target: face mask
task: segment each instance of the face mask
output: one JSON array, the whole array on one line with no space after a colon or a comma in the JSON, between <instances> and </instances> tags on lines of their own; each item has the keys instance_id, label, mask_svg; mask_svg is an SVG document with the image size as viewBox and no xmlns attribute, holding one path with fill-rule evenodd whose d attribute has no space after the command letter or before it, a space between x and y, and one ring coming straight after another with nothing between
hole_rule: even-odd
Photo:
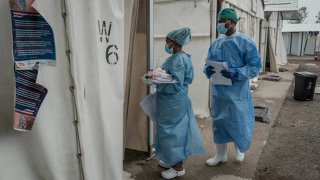
<instances>
[{"instance_id":1,"label":"face mask","mask_svg":"<svg viewBox=\"0 0 320 180\"><path fill-rule=\"evenodd\" d=\"M218 23L217 27L217 31L221 34L225 34L226 33L228 29L226 28L225 27L225 23Z\"/></svg>"},{"instance_id":2,"label":"face mask","mask_svg":"<svg viewBox=\"0 0 320 180\"><path fill-rule=\"evenodd\" d=\"M165 44L165 50L168 54L172 54L173 52L173 47L169 48L169 45L167 44Z\"/></svg>"}]
</instances>

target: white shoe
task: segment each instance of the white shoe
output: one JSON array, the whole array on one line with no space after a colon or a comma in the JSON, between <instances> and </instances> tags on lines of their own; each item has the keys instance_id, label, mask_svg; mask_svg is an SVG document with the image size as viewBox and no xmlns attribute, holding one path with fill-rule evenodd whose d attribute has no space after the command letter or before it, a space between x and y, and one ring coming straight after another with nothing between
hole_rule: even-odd
<instances>
[{"instance_id":1,"label":"white shoe","mask_svg":"<svg viewBox=\"0 0 320 180\"><path fill-rule=\"evenodd\" d=\"M184 169L180 171L178 171L172 168L169 169L161 172L161 176L165 179L172 179L179 176L183 176L185 173L185 169Z\"/></svg>"},{"instance_id":2,"label":"white shoe","mask_svg":"<svg viewBox=\"0 0 320 180\"><path fill-rule=\"evenodd\" d=\"M222 162L226 162L227 160L227 144L216 144L216 149L217 151L215 156L214 157L207 160L206 163L209 166L214 166Z\"/></svg>"},{"instance_id":3,"label":"white shoe","mask_svg":"<svg viewBox=\"0 0 320 180\"><path fill-rule=\"evenodd\" d=\"M219 157L216 155L215 154L214 158L211 158L206 161L206 164L209 166L214 166L220 163L226 162L227 161L227 157Z\"/></svg>"},{"instance_id":4,"label":"white shoe","mask_svg":"<svg viewBox=\"0 0 320 180\"><path fill-rule=\"evenodd\" d=\"M242 162L244 159L244 153L241 153L239 149L235 143L234 142L235 150L235 161L240 162Z\"/></svg>"},{"instance_id":5,"label":"white shoe","mask_svg":"<svg viewBox=\"0 0 320 180\"><path fill-rule=\"evenodd\" d=\"M166 168L167 169L172 168L170 166L166 164L161 160L159 160L159 164L162 168Z\"/></svg>"}]
</instances>

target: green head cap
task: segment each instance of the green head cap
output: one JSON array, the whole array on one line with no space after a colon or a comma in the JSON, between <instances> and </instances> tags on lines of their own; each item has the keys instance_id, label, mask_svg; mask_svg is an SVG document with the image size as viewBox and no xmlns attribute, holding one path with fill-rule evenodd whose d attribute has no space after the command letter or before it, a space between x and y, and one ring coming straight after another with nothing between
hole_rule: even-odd
<instances>
[{"instance_id":1,"label":"green head cap","mask_svg":"<svg viewBox=\"0 0 320 180\"><path fill-rule=\"evenodd\" d=\"M223 19L227 19L231 20L235 22L238 22L238 17L235 10L231 8L225 8L221 10L218 15L218 20Z\"/></svg>"}]
</instances>

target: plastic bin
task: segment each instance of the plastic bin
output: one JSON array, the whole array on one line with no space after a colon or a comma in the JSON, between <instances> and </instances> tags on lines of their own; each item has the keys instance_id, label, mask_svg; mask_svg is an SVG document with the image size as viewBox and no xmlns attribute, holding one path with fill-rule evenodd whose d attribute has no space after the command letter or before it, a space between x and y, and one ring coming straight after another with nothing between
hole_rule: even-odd
<instances>
[{"instance_id":1,"label":"plastic bin","mask_svg":"<svg viewBox=\"0 0 320 180\"><path fill-rule=\"evenodd\" d=\"M303 72L296 72L294 73L295 77L295 81L294 98L296 100L305 101L309 100L313 100L314 92L316 84L316 81L318 76L314 73L313 73L305 71Z\"/></svg>"}]
</instances>

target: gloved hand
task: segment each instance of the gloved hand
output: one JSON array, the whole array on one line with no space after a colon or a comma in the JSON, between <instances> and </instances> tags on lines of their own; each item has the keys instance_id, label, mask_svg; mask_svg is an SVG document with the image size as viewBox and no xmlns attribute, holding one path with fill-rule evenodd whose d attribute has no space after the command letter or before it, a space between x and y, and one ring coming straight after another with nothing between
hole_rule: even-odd
<instances>
[{"instance_id":1,"label":"gloved hand","mask_svg":"<svg viewBox=\"0 0 320 180\"><path fill-rule=\"evenodd\" d=\"M214 74L215 73L214 68L215 67L210 66L206 66L205 69L205 73L208 79L213 75L211 74Z\"/></svg>"},{"instance_id":2,"label":"gloved hand","mask_svg":"<svg viewBox=\"0 0 320 180\"><path fill-rule=\"evenodd\" d=\"M238 76L238 72L236 70L232 69L227 69L229 70L223 70L219 73L223 74L221 75L229 79L233 79L237 77Z\"/></svg>"}]
</instances>

